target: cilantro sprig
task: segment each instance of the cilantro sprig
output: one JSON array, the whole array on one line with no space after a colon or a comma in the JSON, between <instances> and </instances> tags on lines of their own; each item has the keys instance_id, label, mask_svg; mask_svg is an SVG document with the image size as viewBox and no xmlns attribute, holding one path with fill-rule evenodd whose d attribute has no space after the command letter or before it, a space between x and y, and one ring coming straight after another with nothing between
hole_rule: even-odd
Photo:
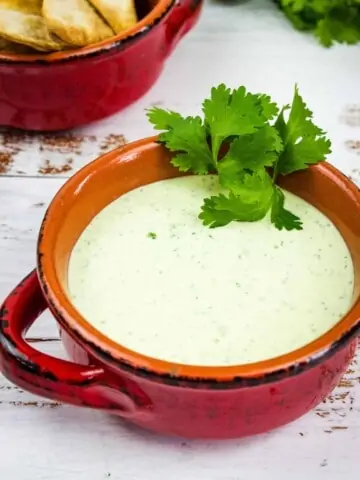
<instances>
[{"instance_id":1,"label":"cilantro sprig","mask_svg":"<svg viewBox=\"0 0 360 480\"><path fill-rule=\"evenodd\" d=\"M211 90L211 96L203 102L203 119L199 117L183 117L178 113L155 107L147 112L149 120L160 133L159 139L173 154L172 164L181 171L203 175L217 172L220 184L226 192L205 199L199 217L205 226L213 228L227 225L233 221L244 221L253 222L263 219L270 211L270 220L278 230L302 230L301 219L285 208L285 195L276 182L278 175L287 175L325 160L327 154L331 153L331 143L326 137L325 132L313 123L312 115L295 86L292 104L284 106L279 112L278 106L266 95L248 93L243 85L237 89L231 90L222 84Z\"/></svg>"},{"instance_id":2,"label":"cilantro sprig","mask_svg":"<svg viewBox=\"0 0 360 480\"><path fill-rule=\"evenodd\" d=\"M313 31L315 35L323 46L330 47L335 43L354 44L360 42L360 0L275 0L279 7L289 19L295 28L301 31Z\"/></svg>"}]
</instances>

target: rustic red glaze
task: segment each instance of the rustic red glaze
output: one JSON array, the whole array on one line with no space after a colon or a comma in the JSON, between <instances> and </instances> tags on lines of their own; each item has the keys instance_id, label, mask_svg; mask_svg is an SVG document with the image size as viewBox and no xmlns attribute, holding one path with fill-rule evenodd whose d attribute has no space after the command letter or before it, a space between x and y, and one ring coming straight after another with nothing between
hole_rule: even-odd
<instances>
[{"instance_id":1,"label":"rustic red glaze","mask_svg":"<svg viewBox=\"0 0 360 480\"><path fill-rule=\"evenodd\" d=\"M75 243L92 218L108 204L124 193L139 186L179 175L169 162L170 154L152 139L145 139L126 146L108 154L88 165L68 180L50 205L42 225L38 246L38 269L30 274L8 297L2 307L0 318L0 369L9 380L30 391L59 401L101 409L122 416L143 427L159 432L187 437L204 438L228 438L245 436L267 431L296 419L322 401L339 382L354 354L360 329L360 221L360 194L357 187L332 166L324 163L280 180L283 186L309 201L326 214L335 223L350 248L355 268L354 305L345 317L327 333L304 347L280 357L252 364L224 367L203 367L174 364L147 357L117 344L97 331L76 310L67 294L67 272L69 257ZM45 308L50 308L60 327L63 342L74 363L56 359L35 350L24 340L24 334ZM113 292L121 300L121 290Z\"/></svg>"},{"instance_id":2,"label":"rustic red glaze","mask_svg":"<svg viewBox=\"0 0 360 480\"><path fill-rule=\"evenodd\" d=\"M10 55L0 54L0 125L38 131L54 131L67 129L90 123L115 113L132 103L146 93L160 75L165 61L181 37L188 32L197 20L201 9L202 0L158 0L151 12L134 27L111 39L88 47L67 52L37 55Z\"/></svg>"}]
</instances>

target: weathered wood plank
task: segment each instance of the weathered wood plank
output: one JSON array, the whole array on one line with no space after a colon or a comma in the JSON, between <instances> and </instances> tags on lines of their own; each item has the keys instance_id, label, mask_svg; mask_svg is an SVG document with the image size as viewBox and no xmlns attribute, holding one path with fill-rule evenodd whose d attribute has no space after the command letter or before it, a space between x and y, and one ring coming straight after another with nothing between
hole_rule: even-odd
<instances>
[{"instance_id":1,"label":"weathered wood plank","mask_svg":"<svg viewBox=\"0 0 360 480\"><path fill-rule=\"evenodd\" d=\"M360 150L360 79L359 47L338 46L329 50L322 49L313 38L295 32L270 0L253 0L244 4L208 1L200 24L179 47L167 64L163 76L148 94L136 104L120 114L66 136L21 136L0 133L0 154L9 154L10 165L3 169L0 183L0 300L26 274L34 267L37 232L46 206L63 182L66 177L103 152L127 140L132 140L152 134L152 130L145 117L144 109L156 104L190 114L199 112L201 102L214 84L224 82L232 86L243 84L252 90L269 92L280 103L289 102L293 86L297 81L317 120L328 132L333 141L332 162L360 184L359 154ZM134 428L118 419L96 412L69 407L41 399L10 385L4 378L0 377L0 418L1 480L100 480L104 479L151 480L267 480L271 477L295 480L354 480L358 478L358 453L360 442L360 353L339 387L323 404L297 422L269 434L245 440L224 442L191 442L160 437ZM30 339L57 339L56 325L49 314L45 314L29 333ZM33 346L56 356L65 356L59 341L37 341Z\"/></svg>"},{"instance_id":2,"label":"weathered wood plank","mask_svg":"<svg viewBox=\"0 0 360 480\"><path fill-rule=\"evenodd\" d=\"M38 232L46 207L53 196L63 183L62 179L56 179L10 178L0 177L0 263L1 267L0 284L0 297L1 301L36 265L36 245ZM44 337L52 337L57 336L55 324L51 316L47 312L29 333L29 336Z\"/></svg>"},{"instance_id":3,"label":"weathered wood plank","mask_svg":"<svg viewBox=\"0 0 360 480\"><path fill-rule=\"evenodd\" d=\"M359 47L337 46L329 50L322 48L313 37L297 33L270 0L252 0L251 2L228 5L224 2L207 4L199 24L180 45L168 62L161 78L146 96L124 111L105 120L68 134L42 136L0 133L0 152L10 154L10 164L3 173L8 175L57 176L67 176L102 153L124 142L151 135L153 131L146 118L145 109L157 105L181 111L185 114L193 114L200 111L202 101L213 85L223 82L231 86L246 85L250 90L268 92L280 103L288 103L291 99L293 87L296 81L322 127L327 130L334 141L332 160L337 165L340 161L344 167L356 157L350 143L359 141L359 135L351 126L358 115L360 102L358 83L360 76Z\"/></svg>"}]
</instances>

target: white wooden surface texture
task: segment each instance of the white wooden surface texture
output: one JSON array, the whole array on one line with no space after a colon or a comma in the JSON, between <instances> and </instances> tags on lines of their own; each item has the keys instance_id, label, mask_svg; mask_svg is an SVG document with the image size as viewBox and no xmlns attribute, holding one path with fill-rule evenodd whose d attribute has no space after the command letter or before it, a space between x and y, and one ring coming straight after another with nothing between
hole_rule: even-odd
<instances>
[{"instance_id":1,"label":"white wooden surface texture","mask_svg":"<svg viewBox=\"0 0 360 480\"><path fill-rule=\"evenodd\" d=\"M4 297L17 282L34 267L37 231L45 208L66 177L102 152L123 141L122 134L128 141L149 135L153 132L145 119L144 108L157 104L192 115L200 110L200 102L208 93L211 86L221 82L234 86L245 84L250 90L270 93L280 104L290 101L295 81L313 110L318 123L327 130L333 141L332 162L360 185L360 48L340 46L325 51L312 38L294 31L269 0L253 0L242 5L228 5L208 1L199 25L182 43L169 61L161 78L149 93L135 105L120 114L72 134L71 143L68 137L0 134L0 154L9 153L13 164L4 169L0 178L0 298ZM134 428L115 418L42 400L14 387L0 376L0 480L101 480L106 478L128 480L261 480L273 478L300 480L351 480L359 478L360 430L360 353L341 384L321 406L298 421L286 427L259 437L240 441L212 442L193 442L164 438ZM36 347L58 356L63 355L54 322L46 313L28 335L38 340ZM49 166L59 168L54 174L41 173Z\"/></svg>"}]
</instances>

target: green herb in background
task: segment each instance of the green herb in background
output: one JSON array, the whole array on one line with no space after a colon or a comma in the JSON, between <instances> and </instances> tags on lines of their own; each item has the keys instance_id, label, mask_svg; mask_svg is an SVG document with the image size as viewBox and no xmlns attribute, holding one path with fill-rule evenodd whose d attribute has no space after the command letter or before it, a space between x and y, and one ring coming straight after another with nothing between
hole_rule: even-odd
<instances>
[{"instance_id":1,"label":"green herb in background","mask_svg":"<svg viewBox=\"0 0 360 480\"><path fill-rule=\"evenodd\" d=\"M330 151L331 144L322 130L313 123L312 114L301 97L296 86L292 103L283 107L280 112L277 106L267 95L248 93L243 85L233 91L222 84L211 89L211 96L203 102L203 119L199 117L183 117L178 113L154 107L147 112L149 120L160 133L159 139L174 155L171 163L181 171L197 174L217 173L221 186L229 193L205 198L199 217L205 226L214 227L224 226L233 221L259 221L270 211L271 222L279 229L294 230L302 229L302 220L286 209L284 193L276 184L277 176L289 174L325 160Z\"/></svg>"},{"instance_id":2,"label":"green herb in background","mask_svg":"<svg viewBox=\"0 0 360 480\"><path fill-rule=\"evenodd\" d=\"M281 9L298 30L307 31L313 31L323 46L329 47L336 43L354 44L360 42L360 0L275 0Z\"/></svg>"}]
</instances>

